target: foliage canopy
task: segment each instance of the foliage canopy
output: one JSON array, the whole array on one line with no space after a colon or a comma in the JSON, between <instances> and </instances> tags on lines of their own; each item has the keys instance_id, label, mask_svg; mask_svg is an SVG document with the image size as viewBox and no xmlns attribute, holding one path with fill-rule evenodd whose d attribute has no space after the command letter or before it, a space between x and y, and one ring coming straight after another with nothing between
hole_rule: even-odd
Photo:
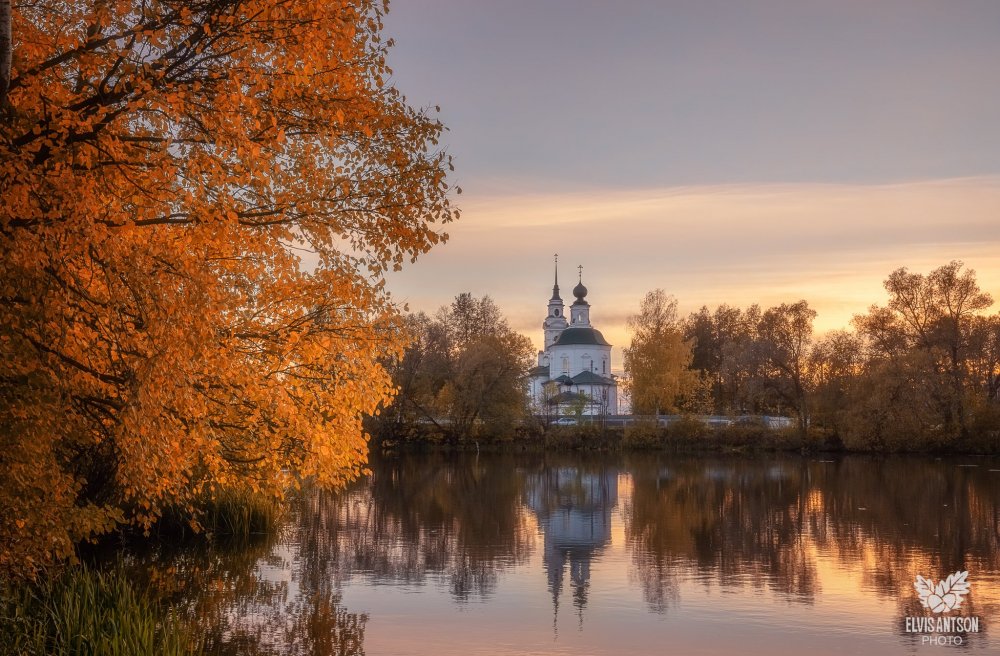
<instances>
[{"instance_id":1,"label":"foliage canopy","mask_svg":"<svg viewBox=\"0 0 1000 656\"><path fill-rule=\"evenodd\" d=\"M391 368L399 394L384 416L381 429L389 434L400 433L405 424L430 424L452 441L478 436L484 429L498 433L510 432L515 422L525 416L528 402L525 379L532 361L533 349L530 340L512 329L494 301L488 296L477 298L462 292L449 307L442 307L432 319L422 313L408 316L408 325L414 337L403 357L394 362Z\"/></svg>"},{"instance_id":2,"label":"foliage canopy","mask_svg":"<svg viewBox=\"0 0 1000 656\"><path fill-rule=\"evenodd\" d=\"M625 386L631 398L633 411L640 414L657 414L675 411L680 397L691 389L696 382L695 373L690 369L693 341L685 338L677 313L677 301L660 288L646 294L641 303L639 313L628 317L627 326L633 335L629 346L624 349Z\"/></svg>"},{"instance_id":3,"label":"foliage canopy","mask_svg":"<svg viewBox=\"0 0 1000 656\"><path fill-rule=\"evenodd\" d=\"M403 344L395 310L384 291L382 275L446 238L438 226L457 217L445 178L452 164L437 142L443 127L429 112L413 109L389 82L388 42L380 36L385 6L373 0L98 0L74 2L41 1L14 5L12 61L0 100L0 283L0 567L27 572L70 553L75 542L126 520L149 526L165 504L183 504L220 487L240 485L277 494L291 481L307 475L331 486L345 482L362 470L367 452L360 420L391 396L391 381L378 361L400 352Z\"/></svg>"}]
</instances>

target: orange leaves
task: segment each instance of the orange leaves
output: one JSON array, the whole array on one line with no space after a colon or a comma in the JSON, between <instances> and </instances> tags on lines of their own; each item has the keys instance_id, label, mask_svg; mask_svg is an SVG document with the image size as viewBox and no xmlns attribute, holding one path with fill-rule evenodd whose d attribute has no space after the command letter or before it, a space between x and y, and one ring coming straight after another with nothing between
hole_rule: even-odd
<instances>
[{"instance_id":1,"label":"orange leaves","mask_svg":"<svg viewBox=\"0 0 1000 656\"><path fill-rule=\"evenodd\" d=\"M361 472L366 445L360 421L392 393L380 362L402 348L395 312L378 280L382 271L426 251L441 238L433 224L454 218L443 181L448 156L434 149L442 128L373 83L385 70L385 50L376 31L381 9L369 2L208 2L173 13L159 4L99 3L100 15L48 0L15 9L17 38L9 119L0 125L0 243L0 357L11 375L0 379L0 425L20 425L0 439L0 569L62 557L77 540L127 520L149 525L167 505L186 504L208 486L243 485L275 495L300 476L340 485ZM319 268L303 271L296 248L314 252Z\"/></svg>"}]
</instances>

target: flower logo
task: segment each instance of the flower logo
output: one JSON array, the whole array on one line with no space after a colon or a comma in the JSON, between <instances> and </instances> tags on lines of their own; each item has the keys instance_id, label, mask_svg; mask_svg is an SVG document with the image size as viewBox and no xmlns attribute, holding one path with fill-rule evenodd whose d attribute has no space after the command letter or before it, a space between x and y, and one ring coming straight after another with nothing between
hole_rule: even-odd
<instances>
[{"instance_id":1,"label":"flower logo","mask_svg":"<svg viewBox=\"0 0 1000 656\"><path fill-rule=\"evenodd\" d=\"M960 606L965 595L971 590L968 581L968 571L960 571L952 574L938 582L935 587L933 580L917 575L914 585L920 599L921 605L935 613L940 613L954 610Z\"/></svg>"}]
</instances>

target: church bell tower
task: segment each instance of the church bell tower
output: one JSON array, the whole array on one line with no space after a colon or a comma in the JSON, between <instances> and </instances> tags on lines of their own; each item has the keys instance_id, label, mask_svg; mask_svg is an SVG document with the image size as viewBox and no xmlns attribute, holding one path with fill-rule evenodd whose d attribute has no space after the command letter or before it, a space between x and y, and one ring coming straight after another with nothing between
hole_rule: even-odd
<instances>
[{"instance_id":1,"label":"church bell tower","mask_svg":"<svg viewBox=\"0 0 1000 656\"><path fill-rule=\"evenodd\" d=\"M568 325L565 315L565 307L563 301L560 296L558 281L558 256L556 253L555 258L555 276L552 296L548 303L548 311L547 316L543 322L544 338L544 349L548 349L554 342L558 336Z\"/></svg>"}]
</instances>

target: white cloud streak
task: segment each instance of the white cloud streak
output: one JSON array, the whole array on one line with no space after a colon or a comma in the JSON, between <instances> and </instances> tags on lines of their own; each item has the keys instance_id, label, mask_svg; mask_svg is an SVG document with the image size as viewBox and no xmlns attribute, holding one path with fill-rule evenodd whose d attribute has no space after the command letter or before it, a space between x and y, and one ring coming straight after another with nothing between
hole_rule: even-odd
<instances>
[{"instance_id":1,"label":"white cloud streak","mask_svg":"<svg viewBox=\"0 0 1000 656\"><path fill-rule=\"evenodd\" d=\"M449 229L451 240L389 280L389 289L414 309L432 310L464 291L494 296L516 327L537 342L545 305L551 289L551 254L559 252L563 283L563 298L569 300L577 264L583 264L594 322L617 347L625 343L624 317L635 310L644 292L660 286L677 297L684 313L704 305L760 303L765 306L805 298L819 311L818 330L846 327L852 315L884 300L883 279L898 266L924 272L958 258L977 271L982 287L1000 297L1000 177L978 177L875 185L807 184L728 185L628 190L597 190L517 194L510 185L505 193L470 193L462 197L463 218Z\"/></svg>"}]
</instances>

